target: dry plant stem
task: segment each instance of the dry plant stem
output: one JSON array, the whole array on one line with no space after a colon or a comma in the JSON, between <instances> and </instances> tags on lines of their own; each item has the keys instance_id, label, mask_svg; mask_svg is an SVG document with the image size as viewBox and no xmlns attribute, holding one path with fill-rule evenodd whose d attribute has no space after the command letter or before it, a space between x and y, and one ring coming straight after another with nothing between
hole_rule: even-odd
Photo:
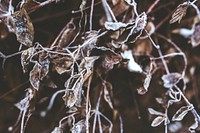
<instances>
[{"instance_id":1,"label":"dry plant stem","mask_svg":"<svg viewBox=\"0 0 200 133\"><path fill-rule=\"evenodd\" d=\"M99 107L101 99L102 94L102 90L101 88L98 99L95 110L95 113L93 125L93 133L95 133L96 128L97 116L99 117L99 112L98 114L99 110ZM100 126L99 128L100 133L101 131ZM99 125L101 125L100 122ZM99 120L98 119L98 121L99 121Z\"/></svg>"},{"instance_id":2,"label":"dry plant stem","mask_svg":"<svg viewBox=\"0 0 200 133\"><path fill-rule=\"evenodd\" d=\"M30 9L29 13L30 13L36 10L37 9L42 7L46 5L56 1L57 0L47 0L43 2L38 5L31 8Z\"/></svg>"},{"instance_id":3,"label":"dry plant stem","mask_svg":"<svg viewBox=\"0 0 200 133\"><path fill-rule=\"evenodd\" d=\"M153 11L150 12L153 13L154 13L158 11L159 10L163 10L163 8L165 8L169 6L173 5L173 1L168 1L168 3L161 5L153 10Z\"/></svg>"},{"instance_id":4,"label":"dry plant stem","mask_svg":"<svg viewBox=\"0 0 200 133\"><path fill-rule=\"evenodd\" d=\"M57 95L66 91L65 88L64 90L60 90L54 93L50 100L49 104L46 110L47 111L51 110L53 106L55 99Z\"/></svg>"},{"instance_id":5,"label":"dry plant stem","mask_svg":"<svg viewBox=\"0 0 200 133\"><path fill-rule=\"evenodd\" d=\"M92 0L91 3L90 18L90 31L92 31L92 20L93 16L94 4L94 0Z\"/></svg>"},{"instance_id":6,"label":"dry plant stem","mask_svg":"<svg viewBox=\"0 0 200 133\"><path fill-rule=\"evenodd\" d=\"M133 3L134 1L133 5L133 9L136 16L138 17L137 6L137 4L134 0Z\"/></svg>"},{"instance_id":7,"label":"dry plant stem","mask_svg":"<svg viewBox=\"0 0 200 133\"><path fill-rule=\"evenodd\" d=\"M20 133L24 133L24 128L25 130L24 123L26 112L28 110L24 110L23 112L22 110L22 115L21 126Z\"/></svg>"},{"instance_id":8,"label":"dry plant stem","mask_svg":"<svg viewBox=\"0 0 200 133\"><path fill-rule=\"evenodd\" d=\"M87 102L86 103L86 133L89 133L89 122L91 109L90 96L89 97L90 91L90 87L93 75L93 70L92 68L92 73L89 78L88 81L87 91L86 98Z\"/></svg>"},{"instance_id":9,"label":"dry plant stem","mask_svg":"<svg viewBox=\"0 0 200 133\"><path fill-rule=\"evenodd\" d=\"M149 8L146 13L148 15L158 3L160 0L158 0L154 1L154 2Z\"/></svg>"},{"instance_id":10,"label":"dry plant stem","mask_svg":"<svg viewBox=\"0 0 200 133\"><path fill-rule=\"evenodd\" d=\"M79 30L75 37L74 38L69 44L68 47L73 43L74 43L74 42L76 39L80 34L82 25L81 25L84 14L83 10L81 8L81 17L79 23Z\"/></svg>"},{"instance_id":11,"label":"dry plant stem","mask_svg":"<svg viewBox=\"0 0 200 133\"><path fill-rule=\"evenodd\" d=\"M81 10L75 10L77 11L72 11L73 14L78 13L82 12L81 11ZM102 3L100 0L99 2L95 3L94 2L94 6L96 6ZM91 6L87 6L89 7L85 7L83 10L84 11L91 8Z\"/></svg>"},{"instance_id":12,"label":"dry plant stem","mask_svg":"<svg viewBox=\"0 0 200 133\"><path fill-rule=\"evenodd\" d=\"M102 133L103 133L103 130L101 122L100 115L98 113L98 118L99 128L99 132Z\"/></svg>"},{"instance_id":13,"label":"dry plant stem","mask_svg":"<svg viewBox=\"0 0 200 133\"><path fill-rule=\"evenodd\" d=\"M112 133L113 124L112 123L105 115L100 112L98 112L98 121L101 115L110 125L109 129L109 133ZM95 110L91 110L92 114L95 114L96 111ZM101 120L99 123L101 124Z\"/></svg>"},{"instance_id":14,"label":"dry plant stem","mask_svg":"<svg viewBox=\"0 0 200 133\"><path fill-rule=\"evenodd\" d=\"M157 50L159 54L159 55L161 58L163 64L167 73L170 73L166 62L164 59L159 45L155 44L155 43L147 31L145 29L145 31L153 45ZM165 124L165 133L169 132L168 131L168 127L167 124L168 120L167 113L168 112L166 107L165 111L165 115L166 117L165 122L164 126Z\"/></svg>"},{"instance_id":15,"label":"dry plant stem","mask_svg":"<svg viewBox=\"0 0 200 133\"><path fill-rule=\"evenodd\" d=\"M166 62L163 57L163 55L160 49L160 47L155 47L157 50L161 58L164 65L165 69L168 75L170 73ZM192 105L188 100L180 89L180 88L179 89L177 85L174 86L183 98L185 102L188 106L191 106ZM200 117L194 108L191 110L191 111L193 115L198 121L199 123L200 121ZM149 34L148 34L147 30L146 32L150 40L154 46L157 46ZM175 48L178 48L179 51L180 51L180 48L177 47L178 46L176 45L172 45L176 47ZM185 68L187 65L187 59L185 63ZM167 128L166 124L165 127L166 128ZM184 61L186 58L185 56ZM165 114L166 116L168 115L166 114ZM166 110L165 113L167 112ZM183 73L185 73L184 71ZM183 74L182 75L183 77ZM165 130L166 132L166 129Z\"/></svg>"},{"instance_id":16,"label":"dry plant stem","mask_svg":"<svg viewBox=\"0 0 200 133\"><path fill-rule=\"evenodd\" d=\"M59 122L59 127L62 128L62 122L70 117L74 118L74 115L79 114L79 112L75 112L75 113L69 115L62 118ZM74 119L73 123L74 125L74 121L75 121Z\"/></svg>"},{"instance_id":17,"label":"dry plant stem","mask_svg":"<svg viewBox=\"0 0 200 133\"><path fill-rule=\"evenodd\" d=\"M197 0L192 1L194 2L189 2L189 6L190 4L195 10L200 20L200 11L196 5L194 4Z\"/></svg>"},{"instance_id":18,"label":"dry plant stem","mask_svg":"<svg viewBox=\"0 0 200 133\"><path fill-rule=\"evenodd\" d=\"M171 57L178 56L183 56L183 53L171 53L169 54L163 55L163 58ZM150 57L151 60L157 60L161 59L161 57Z\"/></svg>"},{"instance_id":19,"label":"dry plant stem","mask_svg":"<svg viewBox=\"0 0 200 133\"><path fill-rule=\"evenodd\" d=\"M155 28L155 31L161 27L171 16L173 12L171 12L171 13L167 15L164 19L157 24Z\"/></svg>"},{"instance_id":20,"label":"dry plant stem","mask_svg":"<svg viewBox=\"0 0 200 133\"><path fill-rule=\"evenodd\" d=\"M123 121L121 115L119 114L120 127L120 133L121 133L125 132L123 130Z\"/></svg>"},{"instance_id":21,"label":"dry plant stem","mask_svg":"<svg viewBox=\"0 0 200 133\"><path fill-rule=\"evenodd\" d=\"M50 48L54 47L56 44L58 40L66 29L68 24L66 24L59 34L51 45Z\"/></svg>"},{"instance_id":22,"label":"dry plant stem","mask_svg":"<svg viewBox=\"0 0 200 133\"><path fill-rule=\"evenodd\" d=\"M106 13L107 21L113 22L111 21L117 22L117 19L116 19L114 14L111 9L108 3L107 4L107 0L102 0L102 4L105 12Z\"/></svg>"},{"instance_id":23,"label":"dry plant stem","mask_svg":"<svg viewBox=\"0 0 200 133\"><path fill-rule=\"evenodd\" d=\"M21 110L18 117L17 120L13 126L11 126L12 127L12 130L11 131L16 132L16 129L18 129L16 128L21 119L21 116L22 116L22 111ZM15 129L14 128L15 128ZM13 130L14 129L14 130Z\"/></svg>"},{"instance_id":24,"label":"dry plant stem","mask_svg":"<svg viewBox=\"0 0 200 133\"><path fill-rule=\"evenodd\" d=\"M2 68L4 69L4 65L6 60L20 54L24 52L25 51L27 50L22 50L24 51L20 51L9 55L4 55L4 54L0 52L0 58L3 58Z\"/></svg>"},{"instance_id":25,"label":"dry plant stem","mask_svg":"<svg viewBox=\"0 0 200 133\"><path fill-rule=\"evenodd\" d=\"M108 123L109 121L110 126L109 131L109 133L112 133L113 124L112 123L107 117L100 112L99 111L99 115L101 115Z\"/></svg>"},{"instance_id":26,"label":"dry plant stem","mask_svg":"<svg viewBox=\"0 0 200 133\"><path fill-rule=\"evenodd\" d=\"M24 131L25 129L26 128L31 116L33 115L29 113L25 122L24 127Z\"/></svg>"},{"instance_id":27,"label":"dry plant stem","mask_svg":"<svg viewBox=\"0 0 200 133\"><path fill-rule=\"evenodd\" d=\"M158 36L165 40L172 45L181 53L182 53L183 58L185 63L183 72L182 73L182 79L184 77L187 66L187 60L186 56L183 52L174 42L169 39L168 39L165 37L159 34L158 35ZM191 105L192 105L184 95L183 93L177 85L175 85L175 87L180 93L183 98L188 106ZM194 109L191 110L191 111L196 119L198 120L199 123L200 121L200 117L196 110Z\"/></svg>"},{"instance_id":28,"label":"dry plant stem","mask_svg":"<svg viewBox=\"0 0 200 133\"><path fill-rule=\"evenodd\" d=\"M157 35L161 38L165 40L170 44L176 48L177 50L178 52L179 50L179 54L181 54L183 56L184 62L185 63L184 68L182 73L182 77L186 76L185 75L185 74L187 67L188 61L187 63L187 58L183 51L172 41L164 36L160 34L155 34ZM174 54L173 52L172 54Z\"/></svg>"},{"instance_id":29,"label":"dry plant stem","mask_svg":"<svg viewBox=\"0 0 200 133\"><path fill-rule=\"evenodd\" d=\"M27 81L19 85L14 88L13 88L7 92L0 96L0 100L1 99L5 97L14 91L15 91L21 88L26 84L30 82L29 81L28 79Z\"/></svg>"}]
</instances>

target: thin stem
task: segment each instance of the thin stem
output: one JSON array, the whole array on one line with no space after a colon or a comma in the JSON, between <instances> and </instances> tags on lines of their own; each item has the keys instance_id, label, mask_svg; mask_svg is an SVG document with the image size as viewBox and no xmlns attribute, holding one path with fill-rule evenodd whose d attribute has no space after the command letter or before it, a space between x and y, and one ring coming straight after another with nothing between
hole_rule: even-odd
<instances>
[{"instance_id":1,"label":"thin stem","mask_svg":"<svg viewBox=\"0 0 200 133\"><path fill-rule=\"evenodd\" d=\"M125 132L123 130L123 120L120 114L118 112L120 124L120 133L121 133Z\"/></svg>"},{"instance_id":2,"label":"thin stem","mask_svg":"<svg viewBox=\"0 0 200 133\"><path fill-rule=\"evenodd\" d=\"M99 128L99 132L102 133L103 133L102 124L101 123L101 119L99 113L98 114L98 118Z\"/></svg>"},{"instance_id":3,"label":"thin stem","mask_svg":"<svg viewBox=\"0 0 200 133\"><path fill-rule=\"evenodd\" d=\"M164 60L163 55L160 49L160 47L157 47L158 45L157 46L151 37L148 33L146 30L146 32L150 40L157 50L158 51L164 65L165 69L168 75L169 74L170 74L166 61ZM188 100L183 93L176 84L175 86L174 84L174 86L183 98L185 102L188 106L191 106L192 105ZM200 122L200 117L194 108L190 111L192 112L194 117ZM178 51L183 53L179 47L174 43L171 41L170 41L167 39L170 44L172 44ZM187 61L186 56L184 56L185 66L184 70L185 72L185 70L187 66ZM183 75L186 73L184 72L183 71L182 77L183 79Z\"/></svg>"},{"instance_id":4,"label":"thin stem","mask_svg":"<svg viewBox=\"0 0 200 133\"><path fill-rule=\"evenodd\" d=\"M24 125L25 115L27 110L24 110L22 114L22 118L21 125L20 133L24 133Z\"/></svg>"},{"instance_id":5,"label":"thin stem","mask_svg":"<svg viewBox=\"0 0 200 133\"><path fill-rule=\"evenodd\" d=\"M189 3L189 5L191 5L195 10L200 20L200 11L196 5L194 3L198 0L194 0L194 1Z\"/></svg>"},{"instance_id":6,"label":"thin stem","mask_svg":"<svg viewBox=\"0 0 200 133\"><path fill-rule=\"evenodd\" d=\"M187 58L183 51L172 41L164 36L160 34L155 34L157 35L161 38L165 40L170 44L176 48L178 52L179 50L180 54L182 54L184 61L185 65L184 63L184 68L182 73L182 77L184 77L187 67L188 61L187 63Z\"/></svg>"},{"instance_id":7,"label":"thin stem","mask_svg":"<svg viewBox=\"0 0 200 133\"><path fill-rule=\"evenodd\" d=\"M58 94L65 92L65 88L64 90L60 90L54 93L50 100L49 104L46 110L48 111L51 110L51 109L53 106L55 99L56 98Z\"/></svg>"},{"instance_id":8,"label":"thin stem","mask_svg":"<svg viewBox=\"0 0 200 133\"><path fill-rule=\"evenodd\" d=\"M163 55L163 58L171 57L178 56L183 56L183 53L171 53L169 54ZM162 58L160 57L152 57L149 59L153 60L157 60Z\"/></svg>"},{"instance_id":9,"label":"thin stem","mask_svg":"<svg viewBox=\"0 0 200 133\"><path fill-rule=\"evenodd\" d=\"M75 10L77 11L72 11L73 14L80 13L82 11L80 10ZM98 1L100 2L94 3L94 6L96 6L102 3L102 1ZM85 7L84 9L81 9L84 11L91 8L91 6L87 6L89 7Z\"/></svg>"},{"instance_id":10,"label":"thin stem","mask_svg":"<svg viewBox=\"0 0 200 133\"><path fill-rule=\"evenodd\" d=\"M99 95L96 107L95 112L94 120L93 125L93 133L95 133L96 125L97 117L99 110L100 103L102 94L103 92L101 88Z\"/></svg>"},{"instance_id":11,"label":"thin stem","mask_svg":"<svg viewBox=\"0 0 200 133\"><path fill-rule=\"evenodd\" d=\"M102 4L106 14L107 20L108 21L113 22L111 21L117 22L117 19L116 19L114 14L111 9L108 3L107 4L107 0L102 0Z\"/></svg>"},{"instance_id":12,"label":"thin stem","mask_svg":"<svg viewBox=\"0 0 200 133\"><path fill-rule=\"evenodd\" d=\"M31 8L30 9L29 13L30 13L36 10L37 9L49 4L56 1L57 0L47 0L43 2L38 5L35 6Z\"/></svg>"},{"instance_id":13,"label":"thin stem","mask_svg":"<svg viewBox=\"0 0 200 133\"><path fill-rule=\"evenodd\" d=\"M13 88L5 93L1 95L0 96L0 100L8 95L14 91L15 91L21 88L28 83L29 83L29 80L25 81L24 83L20 84L14 88Z\"/></svg>"},{"instance_id":14,"label":"thin stem","mask_svg":"<svg viewBox=\"0 0 200 133\"><path fill-rule=\"evenodd\" d=\"M56 44L58 40L67 28L68 24L68 22L61 31L54 41L51 45L50 48L54 47Z\"/></svg>"},{"instance_id":15,"label":"thin stem","mask_svg":"<svg viewBox=\"0 0 200 133\"><path fill-rule=\"evenodd\" d=\"M156 25L155 30L159 29L171 16L173 12L170 13L161 21Z\"/></svg>"},{"instance_id":16,"label":"thin stem","mask_svg":"<svg viewBox=\"0 0 200 133\"><path fill-rule=\"evenodd\" d=\"M90 95L90 87L93 75L92 73L90 77L89 77L87 89L86 100L87 100L86 105L86 133L89 133L89 122L91 109L90 98L89 93Z\"/></svg>"},{"instance_id":17,"label":"thin stem","mask_svg":"<svg viewBox=\"0 0 200 133\"><path fill-rule=\"evenodd\" d=\"M59 127L62 127L62 122L70 117L74 118L74 115L79 114L79 112L75 112L75 113L69 115L62 118L59 122Z\"/></svg>"},{"instance_id":18,"label":"thin stem","mask_svg":"<svg viewBox=\"0 0 200 133\"><path fill-rule=\"evenodd\" d=\"M110 124L109 133L112 133L113 124L112 123L105 115L100 112L98 113Z\"/></svg>"},{"instance_id":19,"label":"thin stem","mask_svg":"<svg viewBox=\"0 0 200 133\"><path fill-rule=\"evenodd\" d=\"M90 31L92 31L92 20L93 16L94 4L94 0L92 0L91 4L90 17Z\"/></svg>"},{"instance_id":20,"label":"thin stem","mask_svg":"<svg viewBox=\"0 0 200 133\"><path fill-rule=\"evenodd\" d=\"M160 0L155 0L157 1L153 1L155 2L151 5L146 13L147 14L149 14L158 3Z\"/></svg>"}]
</instances>

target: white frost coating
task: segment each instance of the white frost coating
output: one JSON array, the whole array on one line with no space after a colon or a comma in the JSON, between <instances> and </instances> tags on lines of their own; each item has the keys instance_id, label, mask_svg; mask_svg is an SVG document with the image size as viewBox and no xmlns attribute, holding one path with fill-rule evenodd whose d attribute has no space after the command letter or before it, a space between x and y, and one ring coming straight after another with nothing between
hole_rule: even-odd
<instances>
[{"instance_id":1,"label":"white frost coating","mask_svg":"<svg viewBox=\"0 0 200 133\"><path fill-rule=\"evenodd\" d=\"M125 59L129 59L128 66L128 70L131 72L137 72L142 73L143 71L139 64L136 63L133 57L132 52L131 50L128 50L123 53L121 53L121 54L124 60Z\"/></svg>"},{"instance_id":2,"label":"white frost coating","mask_svg":"<svg viewBox=\"0 0 200 133\"><path fill-rule=\"evenodd\" d=\"M171 32L174 33L181 35L186 38L188 38L194 33L194 29L193 29L179 28L181 29L176 29Z\"/></svg>"},{"instance_id":3,"label":"white frost coating","mask_svg":"<svg viewBox=\"0 0 200 133\"><path fill-rule=\"evenodd\" d=\"M182 126L181 122L174 122L176 123L169 124L168 128L169 126L169 131L173 133L175 133L179 131L183 126Z\"/></svg>"},{"instance_id":4,"label":"white frost coating","mask_svg":"<svg viewBox=\"0 0 200 133\"><path fill-rule=\"evenodd\" d=\"M121 29L119 28L124 28L128 25L127 24L120 22L107 22L109 21L105 22L105 24L104 24L106 29L108 30L112 30L115 31Z\"/></svg>"}]
</instances>

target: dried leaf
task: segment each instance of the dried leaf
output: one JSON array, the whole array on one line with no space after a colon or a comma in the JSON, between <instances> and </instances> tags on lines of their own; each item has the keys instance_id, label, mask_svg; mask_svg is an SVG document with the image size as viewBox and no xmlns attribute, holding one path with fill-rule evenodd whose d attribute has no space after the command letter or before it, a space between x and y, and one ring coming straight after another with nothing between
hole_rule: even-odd
<instances>
[{"instance_id":1,"label":"dried leaf","mask_svg":"<svg viewBox=\"0 0 200 133\"><path fill-rule=\"evenodd\" d=\"M93 56L89 57L85 57L82 61L80 65L81 68L91 69L93 67L94 63L99 57L100 56Z\"/></svg>"},{"instance_id":2,"label":"dried leaf","mask_svg":"<svg viewBox=\"0 0 200 133\"><path fill-rule=\"evenodd\" d=\"M63 99L65 102L66 107L69 107L70 108L74 106L75 105L79 107L81 106L82 99L81 95L82 97L82 88L84 81L83 83L83 78L84 78L82 74L81 73L78 77L74 78L70 78L65 82L65 86L67 89L64 96L63 95Z\"/></svg>"},{"instance_id":3,"label":"dried leaf","mask_svg":"<svg viewBox=\"0 0 200 133\"><path fill-rule=\"evenodd\" d=\"M151 126L154 127L159 126L163 121L164 123L164 121L166 118L167 117L159 116L157 117L152 121Z\"/></svg>"},{"instance_id":4,"label":"dried leaf","mask_svg":"<svg viewBox=\"0 0 200 133\"><path fill-rule=\"evenodd\" d=\"M22 44L29 47L32 46L33 41L34 37L34 30L33 25L25 9L22 8L21 10L14 12L14 14L12 14L12 16L7 17L7 25L10 32L14 32L16 35L18 41Z\"/></svg>"},{"instance_id":5,"label":"dried leaf","mask_svg":"<svg viewBox=\"0 0 200 133\"><path fill-rule=\"evenodd\" d=\"M85 57L91 56L90 55L92 51L95 47L97 41L98 31L92 30L94 31L87 32L85 33L84 42L81 47L81 52L79 56L80 57L76 59L82 58L81 59Z\"/></svg>"},{"instance_id":6,"label":"dried leaf","mask_svg":"<svg viewBox=\"0 0 200 133\"><path fill-rule=\"evenodd\" d=\"M102 70L106 73L113 69L114 65L119 64L122 59L121 56L112 54L106 54L106 56L104 57L102 62L101 65Z\"/></svg>"},{"instance_id":7,"label":"dried leaf","mask_svg":"<svg viewBox=\"0 0 200 133\"><path fill-rule=\"evenodd\" d=\"M61 47L65 47L66 46L73 40L77 33L75 30L76 28L75 24L73 23L73 19L71 19L68 23L65 30L64 31L61 36L59 41L58 42L58 46Z\"/></svg>"},{"instance_id":8,"label":"dried leaf","mask_svg":"<svg viewBox=\"0 0 200 133\"><path fill-rule=\"evenodd\" d=\"M19 102L14 105L19 109L19 110L24 111L28 109L29 105L29 99L30 98L26 97Z\"/></svg>"},{"instance_id":9,"label":"dried leaf","mask_svg":"<svg viewBox=\"0 0 200 133\"><path fill-rule=\"evenodd\" d=\"M147 14L146 16L145 12L142 13L136 18L135 23L132 27L129 33L124 42L126 43L129 42L133 43L141 36L142 32L145 28L147 23ZM134 38L136 39L132 39L133 37L133 35L134 37L136 33L140 33L135 37Z\"/></svg>"},{"instance_id":10,"label":"dried leaf","mask_svg":"<svg viewBox=\"0 0 200 133\"><path fill-rule=\"evenodd\" d=\"M82 120L73 125L72 129L71 130L72 133L85 133L86 129L85 121Z\"/></svg>"},{"instance_id":11,"label":"dried leaf","mask_svg":"<svg viewBox=\"0 0 200 133\"><path fill-rule=\"evenodd\" d=\"M65 96L64 94L63 99L65 102L66 107L69 107L70 108L74 106L77 100L76 96L75 96L73 91L69 90L68 90L65 92Z\"/></svg>"},{"instance_id":12,"label":"dried leaf","mask_svg":"<svg viewBox=\"0 0 200 133\"><path fill-rule=\"evenodd\" d=\"M162 79L164 83L164 87L166 88L170 88L177 84L180 80L182 75L179 73L172 73L168 74L164 75L163 74Z\"/></svg>"},{"instance_id":13,"label":"dried leaf","mask_svg":"<svg viewBox=\"0 0 200 133\"><path fill-rule=\"evenodd\" d=\"M81 82L77 83L74 89L74 94L76 98L76 100L75 104L77 107L81 107L82 98L82 94L83 90L82 92L83 81L79 81Z\"/></svg>"},{"instance_id":14,"label":"dried leaf","mask_svg":"<svg viewBox=\"0 0 200 133\"><path fill-rule=\"evenodd\" d=\"M189 3L188 2L184 2L184 3L179 5L176 10L173 14L171 20L170 19L170 24L175 23L177 20L180 24L181 19L186 15L186 12L189 6Z\"/></svg>"},{"instance_id":15,"label":"dried leaf","mask_svg":"<svg viewBox=\"0 0 200 133\"><path fill-rule=\"evenodd\" d=\"M37 90L39 90L40 82L40 72L41 66L37 63L36 63L33 68L29 75L29 80L31 84L33 87L34 88Z\"/></svg>"},{"instance_id":16,"label":"dried leaf","mask_svg":"<svg viewBox=\"0 0 200 133\"><path fill-rule=\"evenodd\" d=\"M99 57L100 56L92 56L90 57L85 57L80 64L80 66L82 70L85 69L87 70L85 74L84 75L84 81L86 81L90 75L91 75L93 66L95 62Z\"/></svg>"},{"instance_id":17,"label":"dried leaf","mask_svg":"<svg viewBox=\"0 0 200 133\"><path fill-rule=\"evenodd\" d=\"M50 133L63 133L63 131L61 127L55 127L53 131Z\"/></svg>"},{"instance_id":18,"label":"dried leaf","mask_svg":"<svg viewBox=\"0 0 200 133\"><path fill-rule=\"evenodd\" d=\"M148 108L148 110L150 114L155 115L164 116L164 113L157 111L151 108Z\"/></svg>"},{"instance_id":19,"label":"dried leaf","mask_svg":"<svg viewBox=\"0 0 200 133\"><path fill-rule=\"evenodd\" d=\"M41 65L39 76L40 80L43 80L44 76L45 78L46 76L47 75L49 71L49 67L50 63L49 59L47 59L43 60L41 63L40 61Z\"/></svg>"},{"instance_id":20,"label":"dried leaf","mask_svg":"<svg viewBox=\"0 0 200 133\"><path fill-rule=\"evenodd\" d=\"M193 109L193 106L182 106L174 115L172 118L172 121L181 121L188 112Z\"/></svg>"},{"instance_id":21,"label":"dried leaf","mask_svg":"<svg viewBox=\"0 0 200 133\"><path fill-rule=\"evenodd\" d=\"M115 31L121 29L119 28L124 28L128 25L127 24L120 22L105 22L105 24L104 24L106 29L109 30Z\"/></svg>"},{"instance_id":22,"label":"dried leaf","mask_svg":"<svg viewBox=\"0 0 200 133\"><path fill-rule=\"evenodd\" d=\"M125 3L124 1L120 0L111 0L116 2L113 2L114 7L113 5L111 8L111 10L112 10L115 17L118 17L119 16L126 11L127 11L130 6ZM103 15L103 16L100 20L100 25L102 25L102 27L105 23L106 20L107 22L107 19L105 15Z\"/></svg>"},{"instance_id":23,"label":"dried leaf","mask_svg":"<svg viewBox=\"0 0 200 133\"><path fill-rule=\"evenodd\" d=\"M51 63L52 63L54 68L57 72L58 74L62 74L67 72L70 71L70 68L73 63L73 59L71 57L65 56L63 57L58 57L52 60Z\"/></svg>"},{"instance_id":24,"label":"dried leaf","mask_svg":"<svg viewBox=\"0 0 200 133\"><path fill-rule=\"evenodd\" d=\"M30 100L33 98L34 94L33 96L33 92L29 87L27 90L26 97L19 102L14 105L21 111L27 111L27 109L28 109L30 105Z\"/></svg>"},{"instance_id":25,"label":"dried leaf","mask_svg":"<svg viewBox=\"0 0 200 133\"><path fill-rule=\"evenodd\" d=\"M23 53L21 55L21 63L23 72L26 73L28 70L28 68L27 68L30 62L30 58L31 58L34 52L34 48L32 47L28 48L27 50L23 51Z\"/></svg>"}]
</instances>

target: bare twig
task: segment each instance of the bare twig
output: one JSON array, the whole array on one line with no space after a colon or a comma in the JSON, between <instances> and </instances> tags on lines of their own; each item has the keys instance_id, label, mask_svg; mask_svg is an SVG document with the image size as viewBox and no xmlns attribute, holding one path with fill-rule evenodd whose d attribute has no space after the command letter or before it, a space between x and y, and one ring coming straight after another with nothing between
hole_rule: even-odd
<instances>
[{"instance_id":1,"label":"bare twig","mask_svg":"<svg viewBox=\"0 0 200 133\"><path fill-rule=\"evenodd\" d=\"M146 13L147 14L149 14L153 9L159 2L161 0L158 0L154 1L154 2L149 8Z\"/></svg>"},{"instance_id":2,"label":"bare twig","mask_svg":"<svg viewBox=\"0 0 200 133\"><path fill-rule=\"evenodd\" d=\"M106 14L107 20L108 21L113 22L111 21L117 22L117 19L116 19L114 14L111 9L108 3L107 4L107 0L102 0L102 4Z\"/></svg>"},{"instance_id":3,"label":"bare twig","mask_svg":"<svg viewBox=\"0 0 200 133\"><path fill-rule=\"evenodd\" d=\"M90 96L89 97L90 93L90 87L93 75L94 74L90 75L90 76L88 80L87 92L86 97L87 100L86 105L86 133L89 133L89 125L90 113L91 109Z\"/></svg>"},{"instance_id":4,"label":"bare twig","mask_svg":"<svg viewBox=\"0 0 200 133\"><path fill-rule=\"evenodd\" d=\"M91 3L90 18L90 31L92 31L92 22L93 14L94 4L94 0L92 0Z\"/></svg>"}]
</instances>

